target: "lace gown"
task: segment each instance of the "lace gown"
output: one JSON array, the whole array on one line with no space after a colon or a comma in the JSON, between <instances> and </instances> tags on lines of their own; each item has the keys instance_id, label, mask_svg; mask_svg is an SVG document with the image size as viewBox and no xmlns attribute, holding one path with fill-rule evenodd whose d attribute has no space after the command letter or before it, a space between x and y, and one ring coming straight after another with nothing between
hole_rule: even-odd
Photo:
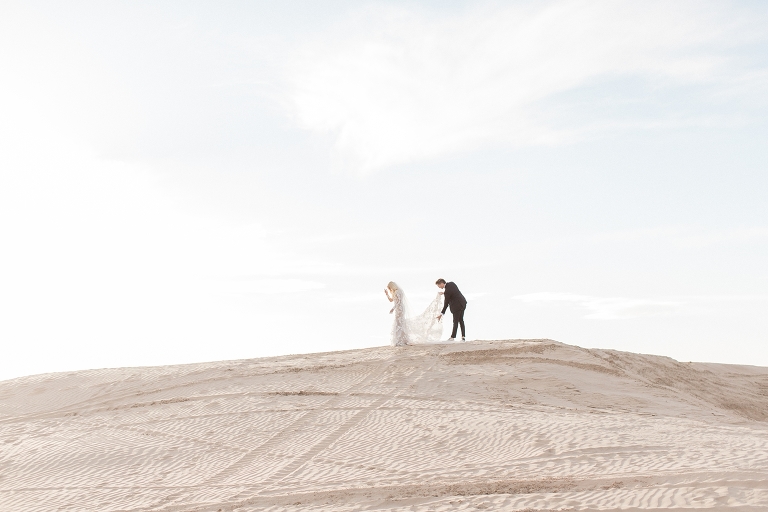
<instances>
[{"instance_id":1,"label":"lace gown","mask_svg":"<svg viewBox=\"0 0 768 512\"><path fill-rule=\"evenodd\" d=\"M424 312L417 316L410 316L407 300L402 290L398 289L393 293L394 305L394 319L391 336L391 345L400 346L438 342L442 336L443 324L435 319L442 308L442 295L438 294L435 299L431 302Z\"/></svg>"},{"instance_id":2,"label":"lace gown","mask_svg":"<svg viewBox=\"0 0 768 512\"><path fill-rule=\"evenodd\" d=\"M395 317L392 329L391 342L393 346L404 346L409 344L410 338L406 315L406 307L404 297L402 290L398 289L393 293L394 305L394 313Z\"/></svg>"}]
</instances>

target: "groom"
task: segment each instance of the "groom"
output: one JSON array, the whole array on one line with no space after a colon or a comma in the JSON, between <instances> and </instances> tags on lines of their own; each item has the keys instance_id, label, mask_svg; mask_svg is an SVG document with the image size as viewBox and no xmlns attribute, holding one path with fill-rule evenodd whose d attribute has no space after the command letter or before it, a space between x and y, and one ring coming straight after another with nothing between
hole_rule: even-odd
<instances>
[{"instance_id":1,"label":"groom","mask_svg":"<svg viewBox=\"0 0 768 512\"><path fill-rule=\"evenodd\" d=\"M449 306L453 317L453 328L451 336L448 341L455 341L458 326L461 326L462 341L466 341L465 334L464 313L466 308L467 302L465 298L459 290L456 284L452 282L447 282L443 278L436 280L436 285L443 291L444 297L444 305L442 311L437 317L439 319L444 315L446 310Z\"/></svg>"}]
</instances>

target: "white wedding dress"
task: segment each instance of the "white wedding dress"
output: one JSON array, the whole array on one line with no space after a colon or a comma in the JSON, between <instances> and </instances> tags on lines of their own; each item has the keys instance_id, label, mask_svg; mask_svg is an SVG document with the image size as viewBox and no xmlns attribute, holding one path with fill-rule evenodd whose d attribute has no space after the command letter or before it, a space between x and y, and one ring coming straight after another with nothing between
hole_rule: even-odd
<instances>
[{"instance_id":1,"label":"white wedding dress","mask_svg":"<svg viewBox=\"0 0 768 512\"><path fill-rule=\"evenodd\" d=\"M443 323L436 319L442 308L443 296L438 293L435 299L429 304L424 312L416 316L411 315L407 300L401 289L396 289L393 295L395 316L392 331L391 342L393 346L399 346L439 342L443 331Z\"/></svg>"}]
</instances>

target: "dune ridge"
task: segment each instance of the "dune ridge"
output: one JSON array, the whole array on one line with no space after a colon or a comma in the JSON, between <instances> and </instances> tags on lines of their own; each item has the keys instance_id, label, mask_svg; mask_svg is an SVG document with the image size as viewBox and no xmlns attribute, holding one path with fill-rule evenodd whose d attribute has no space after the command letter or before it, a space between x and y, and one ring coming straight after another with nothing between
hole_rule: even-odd
<instances>
[{"instance_id":1,"label":"dune ridge","mask_svg":"<svg viewBox=\"0 0 768 512\"><path fill-rule=\"evenodd\" d=\"M504 340L462 344L374 348L350 351L160 367L107 369L31 376L0 382L0 511L204 511L208 512L272 510L644 510L664 508L768 510L768 368L704 363L682 363L666 357L576 347L551 340Z\"/></svg>"}]
</instances>

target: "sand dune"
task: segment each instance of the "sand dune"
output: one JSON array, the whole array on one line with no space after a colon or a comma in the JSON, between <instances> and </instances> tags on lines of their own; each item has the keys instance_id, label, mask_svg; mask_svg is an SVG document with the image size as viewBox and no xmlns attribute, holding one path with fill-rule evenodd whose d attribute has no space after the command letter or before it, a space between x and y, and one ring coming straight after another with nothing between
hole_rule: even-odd
<instances>
[{"instance_id":1,"label":"sand dune","mask_svg":"<svg viewBox=\"0 0 768 512\"><path fill-rule=\"evenodd\" d=\"M385 347L343 352L150 368L111 369L40 375L0 382L0 511L125 511L388 510L643 510L665 508L768 510L768 368L680 362L667 358L605 350L588 350L543 339L395 348Z\"/></svg>"}]
</instances>

